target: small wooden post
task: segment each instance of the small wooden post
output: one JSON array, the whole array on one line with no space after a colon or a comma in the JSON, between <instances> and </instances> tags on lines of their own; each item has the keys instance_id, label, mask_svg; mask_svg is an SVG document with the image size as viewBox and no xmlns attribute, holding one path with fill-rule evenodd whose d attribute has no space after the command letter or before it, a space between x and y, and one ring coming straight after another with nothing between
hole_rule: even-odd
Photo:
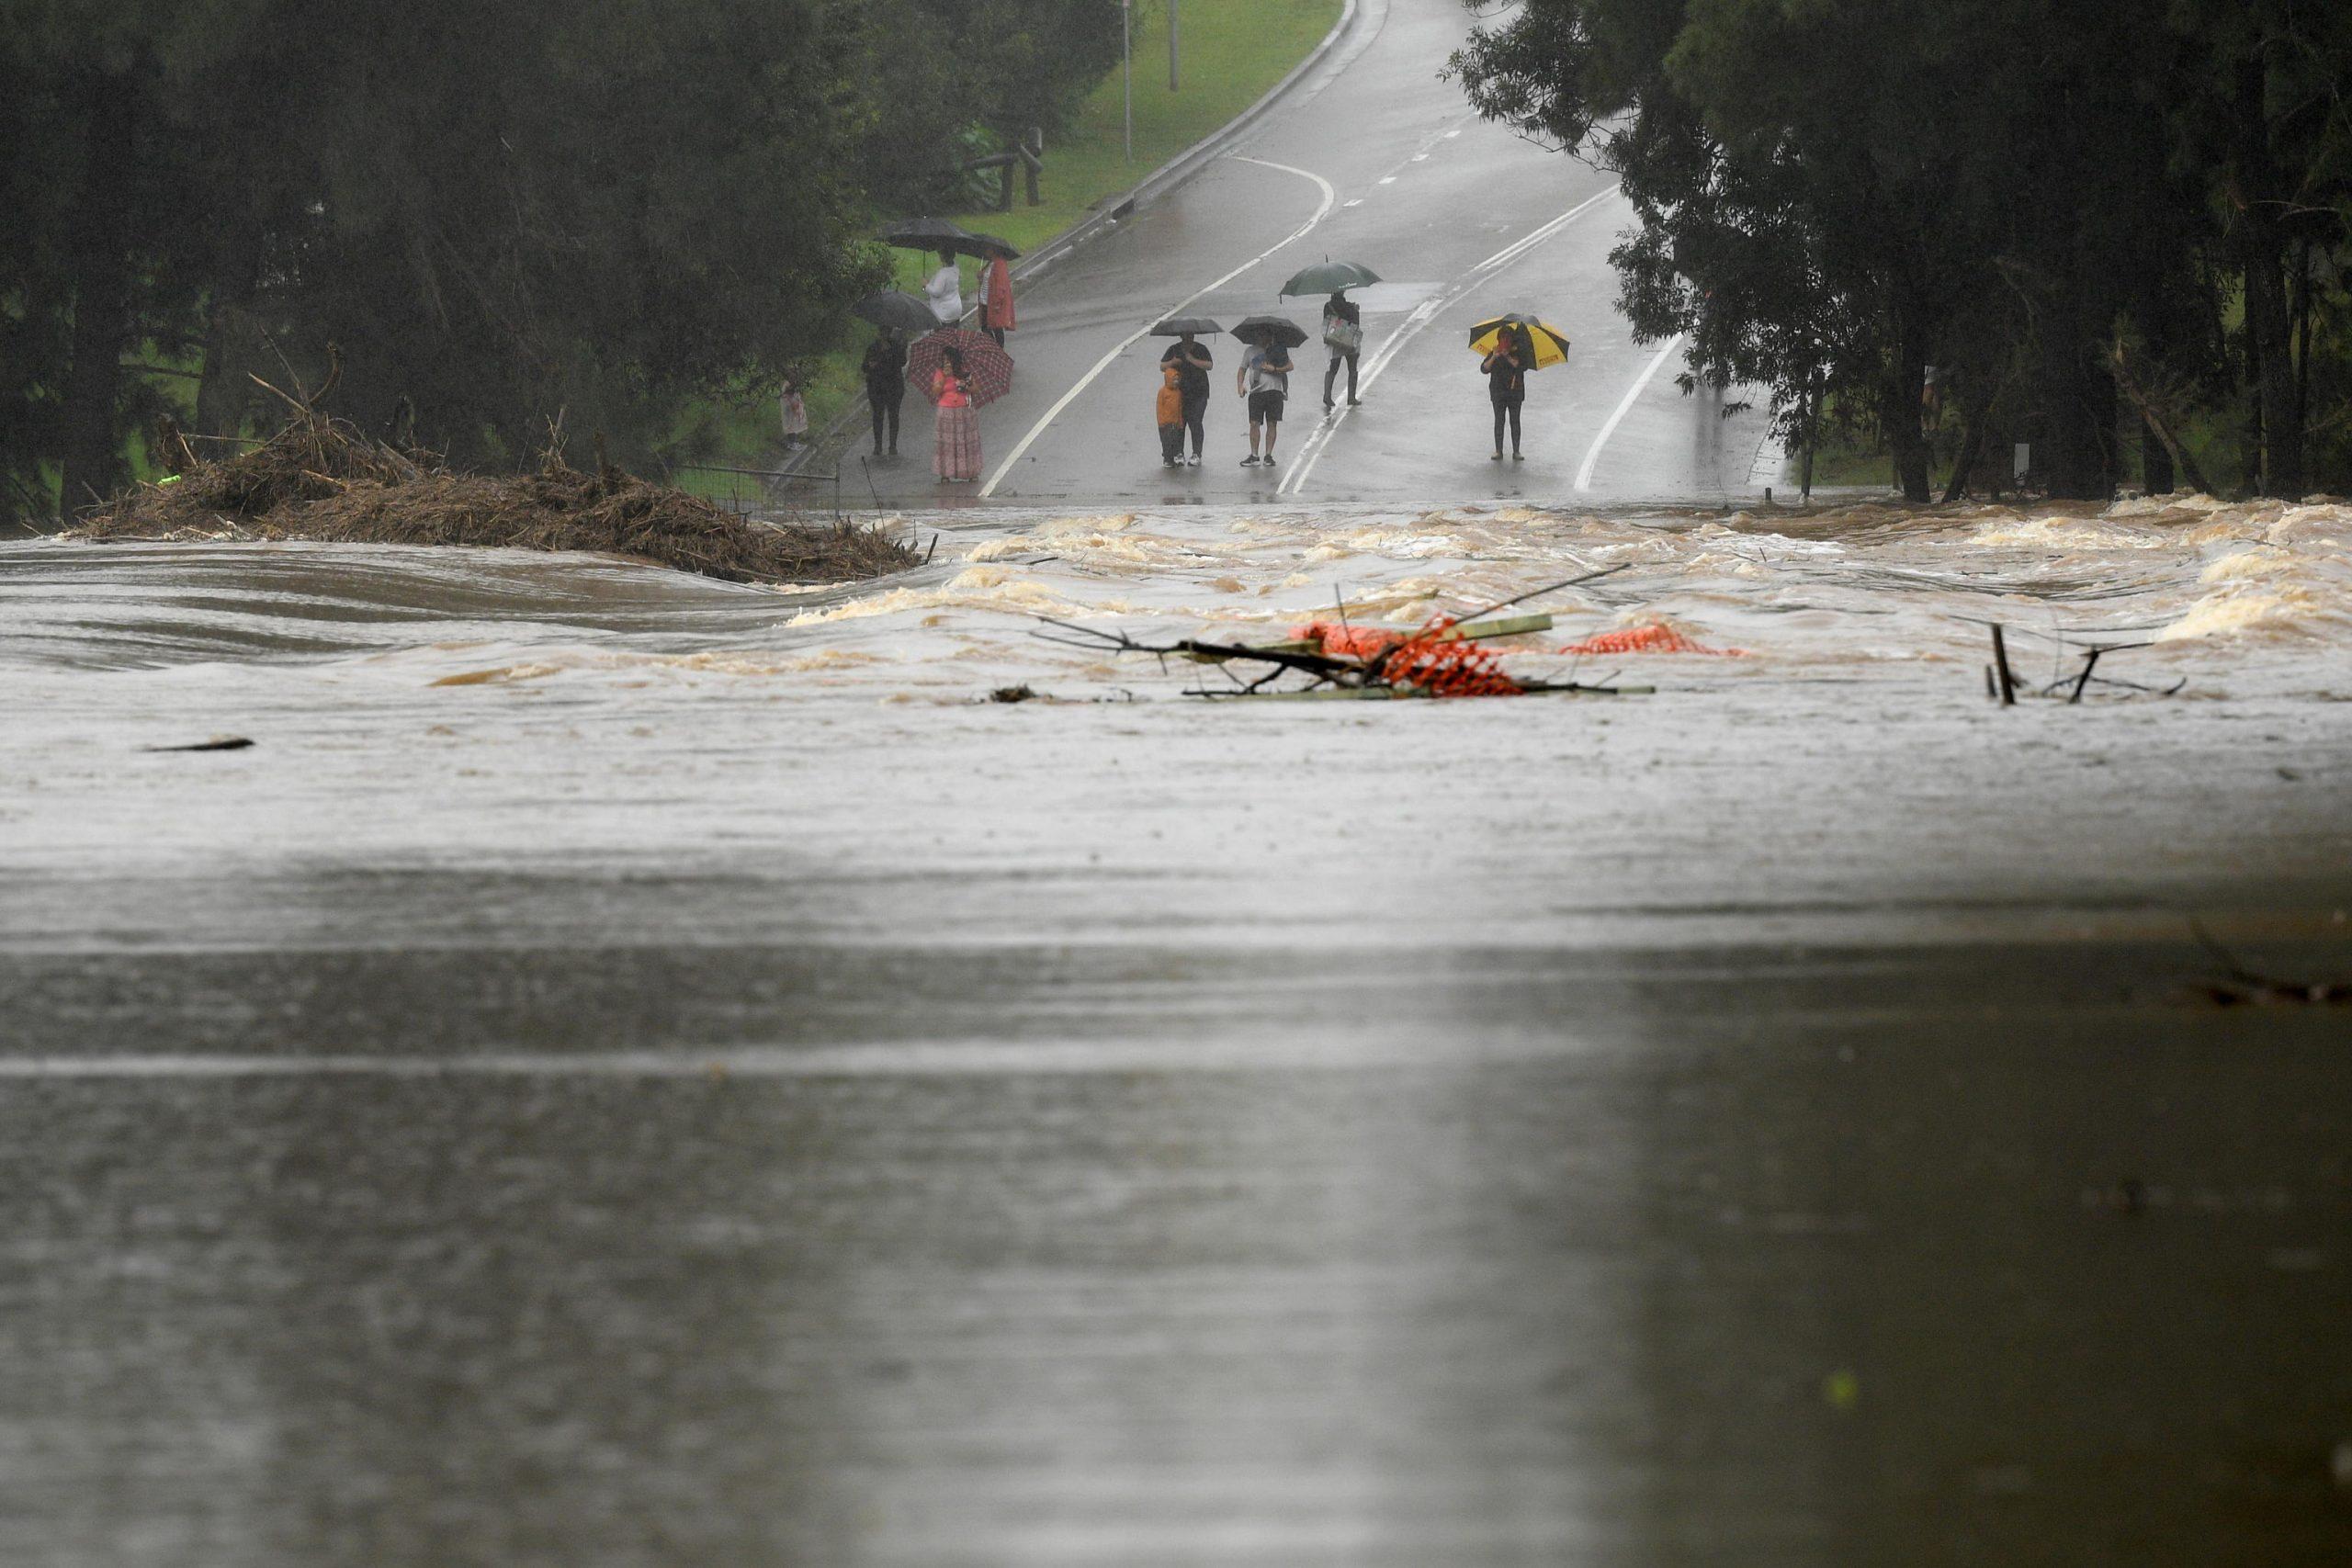
<instances>
[{"instance_id":1,"label":"small wooden post","mask_svg":"<svg viewBox=\"0 0 2352 1568\"><path fill-rule=\"evenodd\" d=\"M2014 680L2006 651L2005 632L2002 625L1996 623L1991 625L1991 637L2002 705L2015 705Z\"/></svg>"}]
</instances>

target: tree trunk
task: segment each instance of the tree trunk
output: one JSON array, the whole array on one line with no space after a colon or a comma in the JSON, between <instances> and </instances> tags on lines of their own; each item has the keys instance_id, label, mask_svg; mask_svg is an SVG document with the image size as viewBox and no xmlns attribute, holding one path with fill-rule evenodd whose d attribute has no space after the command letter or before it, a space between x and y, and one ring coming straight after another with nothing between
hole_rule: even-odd
<instances>
[{"instance_id":1,"label":"tree trunk","mask_svg":"<svg viewBox=\"0 0 2352 1568\"><path fill-rule=\"evenodd\" d=\"M2143 489L2149 495L2170 494L2176 487L2174 465L2163 436L2150 421L2144 417L2141 421L2142 469Z\"/></svg>"},{"instance_id":2,"label":"tree trunk","mask_svg":"<svg viewBox=\"0 0 2352 1568\"><path fill-rule=\"evenodd\" d=\"M238 435L249 403L251 349L256 338L251 309L259 277L263 236L259 223L242 223L228 243L210 293L201 368L196 400L194 429L209 436Z\"/></svg>"},{"instance_id":3,"label":"tree trunk","mask_svg":"<svg viewBox=\"0 0 2352 1568\"><path fill-rule=\"evenodd\" d=\"M2285 244L2275 203L2278 185L2270 152L2267 115L2265 66L2259 59L2240 62L2237 76L2237 158L2243 209L2237 229L2243 271L2246 327L2255 362L2261 429L2258 489L2266 495L2298 497L2303 491L2302 429L2296 406L2292 329L2285 276Z\"/></svg>"},{"instance_id":4,"label":"tree trunk","mask_svg":"<svg viewBox=\"0 0 2352 1568\"><path fill-rule=\"evenodd\" d=\"M128 238L134 163L133 87L124 78L95 72L87 83L85 162L68 240L74 299L70 365L61 411L61 515L67 515L110 491L119 466L118 400L121 360L130 328L131 274Z\"/></svg>"},{"instance_id":5,"label":"tree trunk","mask_svg":"<svg viewBox=\"0 0 2352 1568\"><path fill-rule=\"evenodd\" d=\"M1895 482L1906 501L1925 503L1932 499L1929 470L1930 453L1922 431L1922 405L1925 384L1926 356L1915 314L1898 303L1894 361L1881 385L1881 420L1893 453Z\"/></svg>"},{"instance_id":6,"label":"tree trunk","mask_svg":"<svg viewBox=\"0 0 2352 1568\"><path fill-rule=\"evenodd\" d=\"M1989 393L1981 393L1967 402L1964 411L1963 438L1953 472L1942 496L1945 503L1956 502L1967 493L1970 480L1980 457L1992 399Z\"/></svg>"}]
</instances>

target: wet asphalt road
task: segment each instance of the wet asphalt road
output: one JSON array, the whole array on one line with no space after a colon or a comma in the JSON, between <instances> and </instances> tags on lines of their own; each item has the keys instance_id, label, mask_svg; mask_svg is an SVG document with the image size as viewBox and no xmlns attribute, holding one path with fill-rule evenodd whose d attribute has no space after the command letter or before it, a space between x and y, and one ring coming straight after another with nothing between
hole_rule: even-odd
<instances>
[{"instance_id":1,"label":"wet asphalt road","mask_svg":"<svg viewBox=\"0 0 2352 1568\"><path fill-rule=\"evenodd\" d=\"M1442 71L1470 31L1471 17L1455 0L1364 0L1353 28L1287 99L1200 175L1087 246L1021 296L1014 391L982 412L987 484L941 488L930 474L932 410L910 391L899 460L873 465L862 428L843 453L845 499L899 506L950 503L977 492L997 499L1080 504L1501 499L1747 501L1778 479L1779 455L1757 412L1724 416L1722 397L1685 397L1674 384L1680 355L1632 341L1607 256L1633 219L1609 175L1479 120ZM1247 419L1233 381L1240 347L1229 336L1206 340L1216 360L1202 468L1162 468L1152 412L1164 340L1133 336L1178 310L1231 324L1249 314L1281 311L1307 330L1274 469L1245 468ZM1530 378L1523 464L1491 462L1492 414L1466 329L1484 316L1531 309L1571 336L1571 361ZM1277 300L1277 289L1299 268L1326 257L1363 261L1385 280L1356 294L1364 314L1363 407L1327 419L1319 404L1328 355L1319 341L1320 299Z\"/></svg>"},{"instance_id":2,"label":"wet asphalt road","mask_svg":"<svg viewBox=\"0 0 2352 1568\"><path fill-rule=\"evenodd\" d=\"M2313 1563L2343 1561L2352 1513L2328 1466L2346 1430L2346 1105L2342 1021L2307 1014L2249 1024L2173 1005L2148 986L2178 954L2121 942L2045 950L1313 953L1009 948L910 954L751 946L11 955L0 966L17 1025L0 1110L10 1266L0 1279L0 1551L26 1564L881 1563ZM498 895L451 876L429 891L479 908ZM32 1054L76 1058L63 1076L16 1076Z\"/></svg>"}]
</instances>

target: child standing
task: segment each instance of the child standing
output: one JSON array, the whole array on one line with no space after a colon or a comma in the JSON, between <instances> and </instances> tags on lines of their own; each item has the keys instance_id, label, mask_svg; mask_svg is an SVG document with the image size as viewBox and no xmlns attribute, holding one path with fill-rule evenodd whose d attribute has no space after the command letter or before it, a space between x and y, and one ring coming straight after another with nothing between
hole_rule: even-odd
<instances>
[{"instance_id":1,"label":"child standing","mask_svg":"<svg viewBox=\"0 0 2352 1568\"><path fill-rule=\"evenodd\" d=\"M1182 378L1176 364L1164 364L1163 383L1156 397L1156 415L1162 451L1163 466L1180 466L1182 461L1182 448L1186 427Z\"/></svg>"}]
</instances>

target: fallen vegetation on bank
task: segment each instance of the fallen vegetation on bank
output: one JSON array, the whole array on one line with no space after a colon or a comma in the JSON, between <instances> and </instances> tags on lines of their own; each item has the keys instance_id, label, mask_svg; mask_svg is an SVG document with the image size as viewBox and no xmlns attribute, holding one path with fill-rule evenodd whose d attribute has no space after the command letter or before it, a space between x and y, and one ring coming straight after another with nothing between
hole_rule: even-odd
<instances>
[{"instance_id":1,"label":"fallen vegetation on bank","mask_svg":"<svg viewBox=\"0 0 2352 1568\"><path fill-rule=\"evenodd\" d=\"M784 525L741 518L704 499L639 478L602 460L593 474L572 468L552 441L537 471L509 476L452 472L433 454L400 451L304 404L294 416L266 443L217 462L197 457L180 442L167 455L175 471L158 483L141 483L82 515L75 534L92 541L222 538L573 550L620 555L734 582L802 582L865 580L919 564L920 554L877 529L842 522Z\"/></svg>"}]
</instances>

